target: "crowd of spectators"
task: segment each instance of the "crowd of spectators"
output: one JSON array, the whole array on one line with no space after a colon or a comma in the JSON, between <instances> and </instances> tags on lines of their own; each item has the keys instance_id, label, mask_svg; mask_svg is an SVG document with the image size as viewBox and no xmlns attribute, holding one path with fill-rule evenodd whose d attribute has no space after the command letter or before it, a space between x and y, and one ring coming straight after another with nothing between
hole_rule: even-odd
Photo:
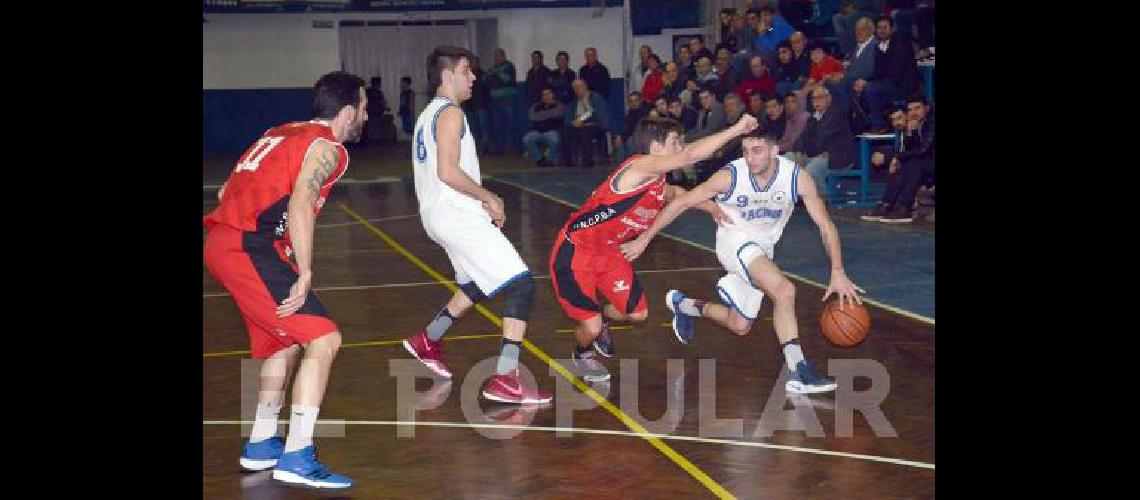
<instances>
[{"instance_id":1,"label":"crowd of spectators","mask_svg":"<svg viewBox=\"0 0 1140 500\"><path fill-rule=\"evenodd\" d=\"M515 82L516 70L501 48L495 52L495 64L484 73L475 63L476 78L473 98L464 105L477 142L491 154L502 153L511 143L516 92L524 92L529 120L522 142L528 160L539 166L591 167L605 154L619 161L634 151L630 141L635 125L646 116L669 117L681 123L687 143L729 127L745 113L755 116L763 130L779 138L780 152L811 173L820 193L827 196L826 177L831 170L852 168L856 164L857 136L864 133L897 134L896 144L876 153L873 164L886 176L888 190L869 220L909 222L917 194L932 193L933 179L933 114L923 92L916 62L933 57L933 1L846 0L830 18L834 37L813 35L801 14L791 21L782 1L779 11L772 2L744 0L739 8L720 12L720 35L715 44L694 36L674 54L657 54L648 46L641 46L629 72L629 94L611 96L611 74L594 47L583 51L584 62L575 73L564 50L557 53L554 70L546 67L543 52L534 50L521 90ZM700 182L739 154L739 143L729 143L713 158L671 176L671 182L690 185ZM611 119L610 104L619 97L626 104L620 129Z\"/></svg>"}]
</instances>

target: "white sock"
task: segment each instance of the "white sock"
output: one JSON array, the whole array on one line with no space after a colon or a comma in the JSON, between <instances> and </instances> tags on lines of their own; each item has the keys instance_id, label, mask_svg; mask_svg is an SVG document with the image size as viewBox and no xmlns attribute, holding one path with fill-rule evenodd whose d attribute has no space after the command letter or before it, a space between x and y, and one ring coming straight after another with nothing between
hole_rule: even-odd
<instances>
[{"instance_id":1,"label":"white sock","mask_svg":"<svg viewBox=\"0 0 1140 500\"><path fill-rule=\"evenodd\" d=\"M319 411L319 407L314 407L299 405L291 405L291 415L289 432L287 437L284 452L290 452L298 450L312 444L312 438L315 425Z\"/></svg>"},{"instance_id":2,"label":"white sock","mask_svg":"<svg viewBox=\"0 0 1140 500\"><path fill-rule=\"evenodd\" d=\"M258 442L273 437L277 434L278 420L278 416L282 406L280 405L272 405L258 404L256 408L255 417L255 421L249 439L250 442Z\"/></svg>"},{"instance_id":3,"label":"white sock","mask_svg":"<svg viewBox=\"0 0 1140 500\"><path fill-rule=\"evenodd\" d=\"M786 363L790 370L794 372L798 363L804 360L803 354L797 338L791 340L787 343L783 345L783 352L785 356Z\"/></svg>"}]
</instances>

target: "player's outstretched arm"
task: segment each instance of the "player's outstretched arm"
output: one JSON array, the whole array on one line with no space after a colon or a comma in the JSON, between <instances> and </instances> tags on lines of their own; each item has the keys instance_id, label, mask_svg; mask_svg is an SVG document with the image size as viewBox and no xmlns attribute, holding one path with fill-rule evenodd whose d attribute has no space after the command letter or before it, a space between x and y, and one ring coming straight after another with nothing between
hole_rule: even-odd
<instances>
[{"instance_id":1,"label":"player's outstretched arm","mask_svg":"<svg viewBox=\"0 0 1140 500\"><path fill-rule=\"evenodd\" d=\"M843 267L840 240L836 227L830 218L823 200L819 196L814 181L806 169L800 169L796 181L798 188L798 194L803 200L810 217L819 229L825 250L831 263L831 274L830 281L822 300L826 301L833 292L840 295L841 306L844 301L851 301L863 303L856 292L866 292L849 280Z\"/></svg>"},{"instance_id":2,"label":"player's outstretched arm","mask_svg":"<svg viewBox=\"0 0 1140 500\"><path fill-rule=\"evenodd\" d=\"M463 115L459 108L454 106L448 106L440 115L436 124L435 136L437 147L437 174L440 180L455 190L468 195L482 202L496 224L501 227L505 217L502 200L498 196L481 186L459 168L459 162L461 147L460 140L463 124Z\"/></svg>"},{"instance_id":3,"label":"player's outstretched arm","mask_svg":"<svg viewBox=\"0 0 1140 500\"><path fill-rule=\"evenodd\" d=\"M757 127L757 120L749 114L743 114L737 123L719 132L700 139L685 147L678 153L666 155L645 155L636 160L631 167L645 174L658 175L707 159L735 137L749 133Z\"/></svg>"},{"instance_id":4,"label":"player's outstretched arm","mask_svg":"<svg viewBox=\"0 0 1140 500\"><path fill-rule=\"evenodd\" d=\"M632 261L641 255L654 236L678 217L681 213L690 208L709 201L715 196L729 189L732 181L731 174L728 170L720 170L703 183L669 201L650 227L638 237L621 245L621 252L628 260Z\"/></svg>"},{"instance_id":5,"label":"player's outstretched arm","mask_svg":"<svg viewBox=\"0 0 1140 500\"><path fill-rule=\"evenodd\" d=\"M298 279L291 289L289 295L279 306L277 312L278 317L284 317L292 314L302 307L310 287L312 276L311 266L315 215L314 207L319 198L321 188L335 170L339 162L339 149L331 142L318 138L304 158L287 208L287 219L288 231L298 270Z\"/></svg>"}]
</instances>

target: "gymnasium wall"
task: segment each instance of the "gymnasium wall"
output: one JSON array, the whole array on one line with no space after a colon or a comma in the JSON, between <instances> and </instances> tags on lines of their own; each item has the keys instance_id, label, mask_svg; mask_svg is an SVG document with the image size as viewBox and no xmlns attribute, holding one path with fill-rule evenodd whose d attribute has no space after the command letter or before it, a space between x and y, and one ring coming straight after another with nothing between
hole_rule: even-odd
<instances>
[{"instance_id":1,"label":"gymnasium wall","mask_svg":"<svg viewBox=\"0 0 1140 500\"><path fill-rule=\"evenodd\" d=\"M341 69L338 28L341 20L379 20L412 21L454 19L497 19L498 43L516 65L519 82L524 81L530 52L537 49L545 52L548 66L553 66L554 53L563 49L569 53L571 66L575 70L584 63L583 52L586 47L598 48L600 61L612 72L611 95L620 95L624 86L623 35L623 13L621 7L609 7L600 18L593 18L594 8L541 8L502 10L381 13L203 14L203 150L210 152L240 152L268 127L291 120L308 119L310 87L322 73ZM612 99L613 116L622 116L621 99ZM520 108L520 117L525 120L525 110ZM326 27L314 27L315 21Z\"/></svg>"}]
</instances>

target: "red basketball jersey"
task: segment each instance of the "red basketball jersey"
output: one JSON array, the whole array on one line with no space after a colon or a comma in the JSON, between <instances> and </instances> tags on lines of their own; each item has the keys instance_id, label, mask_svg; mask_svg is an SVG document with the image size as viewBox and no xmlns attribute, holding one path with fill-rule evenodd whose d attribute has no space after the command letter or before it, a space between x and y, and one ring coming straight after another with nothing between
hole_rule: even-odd
<instances>
[{"instance_id":1,"label":"red basketball jersey","mask_svg":"<svg viewBox=\"0 0 1140 500\"><path fill-rule=\"evenodd\" d=\"M304 159L315 142L324 140L333 144L339 149L339 164L321 188L313 213L319 213L333 185L346 171L348 160L347 150L337 141L328 125L312 122L295 122L273 128L265 132L239 159L227 183L219 206L203 218L207 230L220 223L247 232L253 232L287 242L287 208Z\"/></svg>"},{"instance_id":2,"label":"red basketball jersey","mask_svg":"<svg viewBox=\"0 0 1140 500\"><path fill-rule=\"evenodd\" d=\"M664 175L627 192L619 192L616 187L615 178L629 166L641 154L634 154L617 167L591 194L579 210L572 214L563 229L564 234L579 248L592 251L619 251L618 245L635 237L649 227L665 204L665 191L667 187Z\"/></svg>"}]
</instances>

